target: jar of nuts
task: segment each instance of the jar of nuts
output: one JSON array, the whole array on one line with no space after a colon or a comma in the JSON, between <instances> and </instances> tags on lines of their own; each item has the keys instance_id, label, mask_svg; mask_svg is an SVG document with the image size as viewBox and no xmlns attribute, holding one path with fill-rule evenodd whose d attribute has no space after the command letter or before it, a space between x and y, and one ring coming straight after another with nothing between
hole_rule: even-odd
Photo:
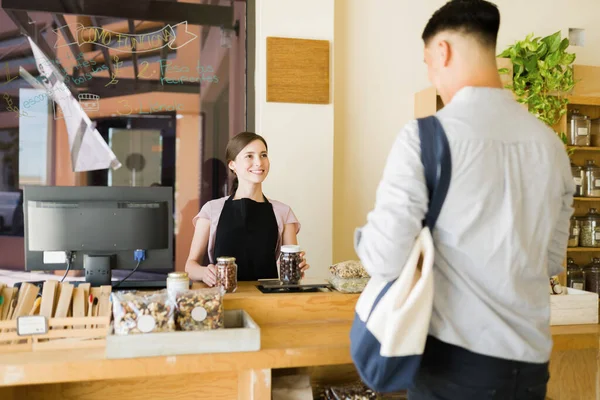
<instances>
[{"instance_id":1,"label":"jar of nuts","mask_svg":"<svg viewBox=\"0 0 600 400\"><path fill-rule=\"evenodd\" d=\"M581 218L581 225L579 242L581 247L600 247L600 215L595 208L590 208L590 209L587 215Z\"/></svg>"},{"instance_id":2,"label":"jar of nuts","mask_svg":"<svg viewBox=\"0 0 600 400\"><path fill-rule=\"evenodd\" d=\"M281 248L281 252L279 262L280 282L284 284L299 284L301 277L300 263L303 261L300 255L301 250L299 245L283 245Z\"/></svg>"},{"instance_id":3,"label":"jar of nuts","mask_svg":"<svg viewBox=\"0 0 600 400\"><path fill-rule=\"evenodd\" d=\"M583 271L585 283L585 291L596 293L600 294L600 258L594 257L591 263L584 267Z\"/></svg>"},{"instance_id":4,"label":"jar of nuts","mask_svg":"<svg viewBox=\"0 0 600 400\"><path fill-rule=\"evenodd\" d=\"M234 257L227 257L223 256L217 258L216 272L216 286L222 286L227 293L232 293L236 291L237 287L237 265Z\"/></svg>"}]
</instances>

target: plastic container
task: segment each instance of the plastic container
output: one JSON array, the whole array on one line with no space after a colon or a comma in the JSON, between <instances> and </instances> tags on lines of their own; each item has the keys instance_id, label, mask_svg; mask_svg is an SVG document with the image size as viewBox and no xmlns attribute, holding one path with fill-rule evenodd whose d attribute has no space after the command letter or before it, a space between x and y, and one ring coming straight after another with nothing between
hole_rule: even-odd
<instances>
[{"instance_id":1,"label":"plastic container","mask_svg":"<svg viewBox=\"0 0 600 400\"><path fill-rule=\"evenodd\" d=\"M568 247L577 247L579 246L579 242L581 225L581 221L577 218L574 215L570 220L570 227L568 243Z\"/></svg>"},{"instance_id":2,"label":"plastic container","mask_svg":"<svg viewBox=\"0 0 600 400\"><path fill-rule=\"evenodd\" d=\"M592 160L586 160L586 164L583 168L583 183L582 187L583 195L587 197L600 197L600 167Z\"/></svg>"},{"instance_id":3,"label":"plastic container","mask_svg":"<svg viewBox=\"0 0 600 400\"><path fill-rule=\"evenodd\" d=\"M572 114L570 115L568 127L568 144L575 146L590 146L591 142L591 120L589 116L584 115L580 114L578 110L573 110Z\"/></svg>"},{"instance_id":4,"label":"plastic container","mask_svg":"<svg viewBox=\"0 0 600 400\"><path fill-rule=\"evenodd\" d=\"M576 289L581 290L585 290L585 281L583 271L574 261L572 258L568 258L567 263L567 287Z\"/></svg>"},{"instance_id":5,"label":"plastic container","mask_svg":"<svg viewBox=\"0 0 600 400\"><path fill-rule=\"evenodd\" d=\"M332 275L329 279L329 281L335 290L344 293L361 293L364 289L368 282L370 278L342 278Z\"/></svg>"},{"instance_id":6,"label":"plastic container","mask_svg":"<svg viewBox=\"0 0 600 400\"><path fill-rule=\"evenodd\" d=\"M585 281L585 291L596 293L600 295L600 258L594 257L591 263L585 266L583 270L583 273Z\"/></svg>"},{"instance_id":7,"label":"plastic container","mask_svg":"<svg viewBox=\"0 0 600 400\"><path fill-rule=\"evenodd\" d=\"M234 293L237 289L237 265L234 257L217 257L216 274L216 286L222 287L228 293Z\"/></svg>"},{"instance_id":8,"label":"plastic container","mask_svg":"<svg viewBox=\"0 0 600 400\"><path fill-rule=\"evenodd\" d=\"M301 275L300 264L302 260L300 256L301 251L300 246L294 245L283 245L281 248L279 263L280 282L284 284L298 284L301 279Z\"/></svg>"},{"instance_id":9,"label":"plastic container","mask_svg":"<svg viewBox=\"0 0 600 400\"><path fill-rule=\"evenodd\" d=\"M591 208L586 216L580 218L581 223L580 236L579 240L580 246L585 247L600 247L600 215L595 208Z\"/></svg>"},{"instance_id":10,"label":"plastic container","mask_svg":"<svg viewBox=\"0 0 600 400\"><path fill-rule=\"evenodd\" d=\"M584 195L583 190L583 168L572 163L571 164L571 169L575 186L576 186L576 190L574 195L577 197L581 197Z\"/></svg>"}]
</instances>

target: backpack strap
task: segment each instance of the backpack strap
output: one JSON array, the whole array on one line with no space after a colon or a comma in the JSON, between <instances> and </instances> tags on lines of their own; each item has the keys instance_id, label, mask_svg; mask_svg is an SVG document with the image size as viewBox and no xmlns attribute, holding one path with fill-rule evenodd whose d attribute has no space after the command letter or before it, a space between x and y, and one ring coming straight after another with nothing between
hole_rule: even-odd
<instances>
[{"instance_id":1,"label":"backpack strap","mask_svg":"<svg viewBox=\"0 0 600 400\"><path fill-rule=\"evenodd\" d=\"M421 160L424 167L426 182L429 194L429 205L423 224L433 230L446 197L450 182L452 171L451 155L448 141L444 130L439 120L434 116L417 119L418 123L421 152Z\"/></svg>"}]
</instances>

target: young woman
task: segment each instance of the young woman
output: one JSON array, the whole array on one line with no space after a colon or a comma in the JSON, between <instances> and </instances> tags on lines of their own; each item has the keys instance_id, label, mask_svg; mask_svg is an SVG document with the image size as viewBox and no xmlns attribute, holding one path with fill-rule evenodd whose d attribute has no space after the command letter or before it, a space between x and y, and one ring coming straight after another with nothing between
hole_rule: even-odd
<instances>
[{"instance_id":1,"label":"young woman","mask_svg":"<svg viewBox=\"0 0 600 400\"><path fill-rule=\"evenodd\" d=\"M221 256L235 257L238 268L238 281L254 281L260 279L278 279L277 262L281 245L297 244L297 234L300 229L300 223L289 206L273 199L269 199L262 193L262 183L268 175L270 166L266 141L259 135L249 132L242 132L231 139L226 149L227 167L236 175L231 195L207 202L192 220L195 230L188 259L186 263L186 270L192 280L200 280L212 287L216 282L216 259ZM305 260L303 251L300 267L303 272L310 267ZM208 254L208 265L203 265Z\"/></svg>"}]
</instances>

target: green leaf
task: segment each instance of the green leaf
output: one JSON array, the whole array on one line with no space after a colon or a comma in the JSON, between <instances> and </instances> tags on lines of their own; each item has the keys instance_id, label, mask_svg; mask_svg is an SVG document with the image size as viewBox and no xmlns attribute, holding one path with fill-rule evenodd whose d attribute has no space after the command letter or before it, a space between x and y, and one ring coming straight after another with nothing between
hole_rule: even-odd
<instances>
[{"instance_id":1,"label":"green leaf","mask_svg":"<svg viewBox=\"0 0 600 400\"><path fill-rule=\"evenodd\" d=\"M546 43L549 49L549 52L552 53L556 52L559 48L561 43L561 33L562 32L558 31L557 32L549 36L548 36L541 40Z\"/></svg>"},{"instance_id":2,"label":"green leaf","mask_svg":"<svg viewBox=\"0 0 600 400\"><path fill-rule=\"evenodd\" d=\"M569 40L570 39L567 38L563 39L560 45L559 50L561 52L565 51L568 47L570 44Z\"/></svg>"},{"instance_id":3,"label":"green leaf","mask_svg":"<svg viewBox=\"0 0 600 400\"><path fill-rule=\"evenodd\" d=\"M507 68L502 68L498 69L499 74L508 74L510 70Z\"/></svg>"}]
</instances>

